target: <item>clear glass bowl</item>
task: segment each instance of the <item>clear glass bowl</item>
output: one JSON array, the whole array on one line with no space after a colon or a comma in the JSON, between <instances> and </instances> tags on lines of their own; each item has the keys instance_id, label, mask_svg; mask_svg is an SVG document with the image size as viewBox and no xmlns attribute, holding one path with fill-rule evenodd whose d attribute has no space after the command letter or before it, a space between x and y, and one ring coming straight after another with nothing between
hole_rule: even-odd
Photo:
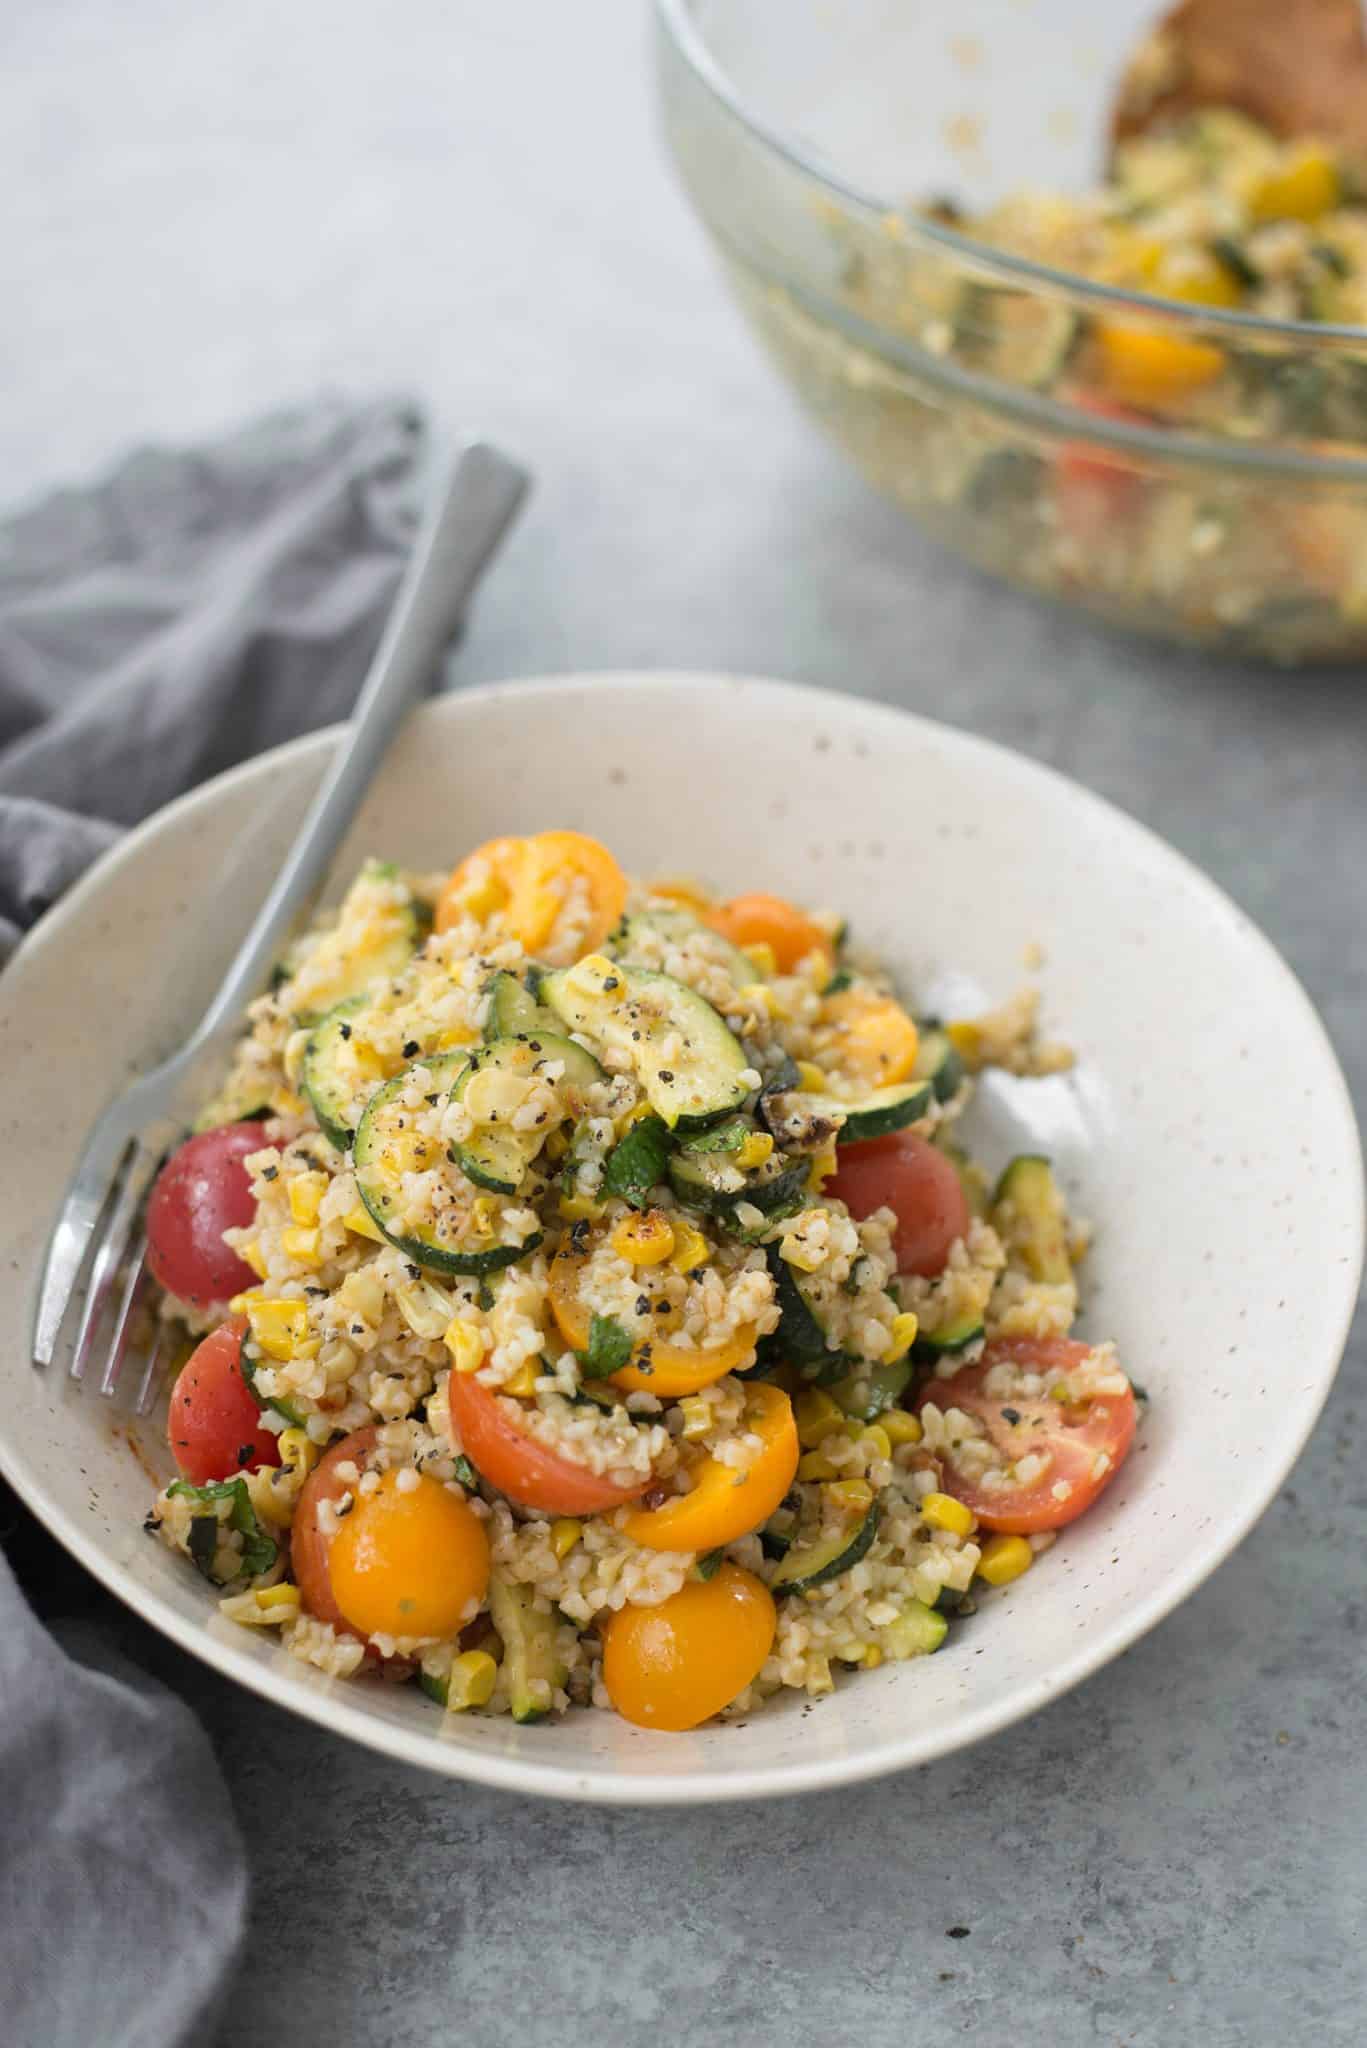
<instances>
[{"instance_id":1,"label":"clear glass bowl","mask_svg":"<svg viewBox=\"0 0 1367 2048\"><path fill-rule=\"evenodd\" d=\"M667 142L745 314L807 408L868 477L946 543L991 572L1130 628L1291 664L1367 653L1367 329L1256 317L1121 290L998 252L912 210L939 193L974 207L1019 188L1083 189L1099 175L1112 78L1153 9L1134 0L957 1L941 8L899 0L657 0L659 77ZM1088 338L1114 325L1219 353L1218 372L1195 393L1120 411L1088 387Z\"/></svg>"}]
</instances>

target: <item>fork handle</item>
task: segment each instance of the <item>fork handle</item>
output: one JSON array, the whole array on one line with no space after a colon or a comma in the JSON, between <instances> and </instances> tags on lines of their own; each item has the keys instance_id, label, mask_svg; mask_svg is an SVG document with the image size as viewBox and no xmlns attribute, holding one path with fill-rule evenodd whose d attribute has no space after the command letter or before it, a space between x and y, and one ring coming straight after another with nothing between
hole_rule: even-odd
<instances>
[{"instance_id":1,"label":"fork handle","mask_svg":"<svg viewBox=\"0 0 1367 2048\"><path fill-rule=\"evenodd\" d=\"M426 684L459 622L473 591L518 508L529 484L528 473L488 444L463 444L450 460L447 482L433 493L383 635L333 759L277 877L189 1044L195 1050L214 1038L263 987L285 938L321 887L369 783L405 715Z\"/></svg>"}]
</instances>

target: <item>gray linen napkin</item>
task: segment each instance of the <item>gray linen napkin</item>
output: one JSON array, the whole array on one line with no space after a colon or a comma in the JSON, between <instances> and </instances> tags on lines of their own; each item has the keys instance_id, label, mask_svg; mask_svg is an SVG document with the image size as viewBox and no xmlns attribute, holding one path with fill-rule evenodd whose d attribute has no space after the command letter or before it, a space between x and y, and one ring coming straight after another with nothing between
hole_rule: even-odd
<instances>
[{"instance_id":1,"label":"gray linen napkin","mask_svg":"<svg viewBox=\"0 0 1367 2048\"><path fill-rule=\"evenodd\" d=\"M138 452L90 489L63 491L0 524L0 960L27 927L125 827L210 773L348 712L397 585L410 536L423 430L411 407L392 400L353 408L331 402L281 415L199 450ZM208 1742L188 1710L158 1685L131 1678L94 1629L83 1630L79 1660L68 1657L39 1625L0 1559L0 2037L12 2048L171 2048L200 2032L224 1988L243 1935L246 1881L241 1843Z\"/></svg>"}]
</instances>

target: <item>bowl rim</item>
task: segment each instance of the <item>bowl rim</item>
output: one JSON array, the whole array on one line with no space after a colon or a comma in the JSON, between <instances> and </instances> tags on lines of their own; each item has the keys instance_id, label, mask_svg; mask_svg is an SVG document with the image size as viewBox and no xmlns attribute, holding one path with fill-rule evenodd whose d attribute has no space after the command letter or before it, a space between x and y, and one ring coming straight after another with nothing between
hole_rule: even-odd
<instances>
[{"instance_id":1,"label":"bowl rim","mask_svg":"<svg viewBox=\"0 0 1367 2048\"><path fill-rule=\"evenodd\" d=\"M796 696L838 720L854 713L877 727L914 728L1017 779L1044 783L1079 813L1135 836L1211 908L1232 917L1301 1021L1351 1142L1345 1145L1345 1195L1358 1256L1338 1269L1342 1298L1303 1409L1245 1504L1183 1565L1057 1665L999 1699L966 1710L950 1742L904 1731L852 1755L753 1768L718 1779L681 1769L637 1777L604 1767L584 1768L458 1748L387 1722L339 1687L319 1692L274 1665L263 1665L154 1592L143 1591L26 1468L22 1448L0 1428L0 1472L41 1523L108 1591L187 1653L270 1702L395 1759L444 1776L552 1798L628 1807L720 1803L819 1791L882 1777L957 1752L1002 1731L1070 1691L1140 1639L1185 1600L1224 1562L1267 1510L1317 1422L1341 1362L1356 1307L1367 1234L1363 1159L1353 1102L1327 1030L1299 978L1255 922L1193 862L1129 813L1052 767L999 742L899 707L803 683L721 672L627 669L538 675L471 686L431 700L414 715L425 721L459 720L463 705L528 694L580 696L587 688L660 685L772 695L776 708ZM208 792L231 791L289 761L325 755L343 730L334 724L252 757L172 801L118 840L26 935L14 958L55 937L86 903L107 888L150 839L203 803Z\"/></svg>"},{"instance_id":2,"label":"bowl rim","mask_svg":"<svg viewBox=\"0 0 1367 2048\"><path fill-rule=\"evenodd\" d=\"M908 229L910 239L921 239L950 249L976 266L1057 290L1108 308L1170 315L1177 322L1314 345L1337 341L1360 347L1367 342L1367 325L1283 319L1223 307L1194 307L1193 303L1111 284L995 247L943 224L908 213L904 202L862 187L839 172L829 161L757 111L712 52L695 18L696 0L655 0L657 15L696 76L746 129L806 176L876 220L893 216Z\"/></svg>"}]
</instances>

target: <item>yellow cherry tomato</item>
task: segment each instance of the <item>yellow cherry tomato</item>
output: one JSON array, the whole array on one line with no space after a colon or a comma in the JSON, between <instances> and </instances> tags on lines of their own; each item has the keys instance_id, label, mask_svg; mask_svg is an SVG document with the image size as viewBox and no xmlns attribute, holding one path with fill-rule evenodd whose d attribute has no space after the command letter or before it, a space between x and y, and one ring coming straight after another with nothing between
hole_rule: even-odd
<instances>
[{"instance_id":1,"label":"yellow cherry tomato","mask_svg":"<svg viewBox=\"0 0 1367 2048\"><path fill-rule=\"evenodd\" d=\"M505 837L485 842L459 864L444 887L435 912L436 929L442 932L466 916L493 924L519 941L528 953L547 953L566 905L573 903L573 951L576 957L596 949L620 921L626 902L627 880L610 852L597 841L579 832L555 830L524 838Z\"/></svg>"},{"instance_id":2,"label":"yellow cherry tomato","mask_svg":"<svg viewBox=\"0 0 1367 2048\"><path fill-rule=\"evenodd\" d=\"M672 1732L694 1728L728 1706L758 1675L772 1646L776 1625L774 1602L760 1579L726 1562L709 1581L688 1581L679 1591L655 1607L626 1607L613 1614L606 1627L602 1669L604 1682L614 1708L625 1719L640 1726Z\"/></svg>"},{"instance_id":3,"label":"yellow cherry tomato","mask_svg":"<svg viewBox=\"0 0 1367 2048\"><path fill-rule=\"evenodd\" d=\"M765 944L772 951L777 971L788 974L813 951L822 955L828 971L834 960L834 950L828 934L807 915L785 899L763 892L753 892L730 900L705 913L705 921L739 948Z\"/></svg>"},{"instance_id":4,"label":"yellow cherry tomato","mask_svg":"<svg viewBox=\"0 0 1367 2048\"><path fill-rule=\"evenodd\" d=\"M678 1313L654 1317L651 1336L637 1350L626 1366L610 1376L610 1384L623 1390L654 1393L660 1399L669 1400L700 1391L745 1363L758 1340L754 1326L743 1326L724 1345L703 1349L661 1341L678 1322ZM588 1254L577 1255L566 1247L552 1261L548 1296L558 1328L572 1350L585 1351L590 1341L592 1314L580 1297L581 1274Z\"/></svg>"},{"instance_id":5,"label":"yellow cherry tomato","mask_svg":"<svg viewBox=\"0 0 1367 2048\"><path fill-rule=\"evenodd\" d=\"M743 1470L703 1454L696 1457L691 1469L692 1488L655 1509L630 1509L623 1524L630 1541L655 1550L706 1551L731 1542L759 1527L779 1505L796 1475L800 1449L791 1401L779 1387L764 1381L746 1387L745 1410L739 1427L760 1437L761 1447L753 1463Z\"/></svg>"},{"instance_id":6,"label":"yellow cherry tomato","mask_svg":"<svg viewBox=\"0 0 1367 2048\"><path fill-rule=\"evenodd\" d=\"M469 1505L429 1474L418 1474L416 1487L400 1488L403 1471L384 1471L377 1492L359 1495L331 1541L328 1563L333 1597L346 1622L362 1634L450 1637L462 1627L486 1592L490 1570L489 1546L483 1523Z\"/></svg>"},{"instance_id":7,"label":"yellow cherry tomato","mask_svg":"<svg viewBox=\"0 0 1367 2048\"><path fill-rule=\"evenodd\" d=\"M824 999L814 1038L815 1059L820 1066L837 1068L853 1080L873 1088L889 1086L907 1078L914 1068L919 1040L915 1023L896 1000L867 989L851 988Z\"/></svg>"}]
</instances>

